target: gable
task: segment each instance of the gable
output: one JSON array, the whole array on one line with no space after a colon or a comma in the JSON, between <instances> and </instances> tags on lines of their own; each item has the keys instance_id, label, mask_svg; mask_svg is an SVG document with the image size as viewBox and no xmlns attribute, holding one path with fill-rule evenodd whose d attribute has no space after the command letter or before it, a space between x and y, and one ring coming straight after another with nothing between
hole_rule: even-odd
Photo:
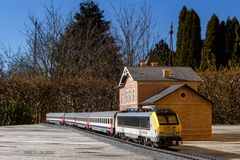
<instances>
[{"instance_id":1,"label":"gable","mask_svg":"<svg viewBox=\"0 0 240 160\"><path fill-rule=\"evenodd\" d=\"M127 68L128 67L124 67L124 69L121 77L119 82L118 87L121 87L125 85L123 84L125 84L127 79L129 79L130 78L133 82L133 79L130 73Z\"/></svg>"},{"instance_id":2,"label":"gable","mask_svg":"<svg viewBox=\"0 0 240 160\"><path fill-rule=\"evenodd\" d=\"M169 103L170 104L176 104L183 103L187 104L198 103L213 103L198 93L190 87L185 84L177 84L179 85L174 85L167 88L161 91L155 95L149 98L142 102L141 103L142 106L151 105L153 105L157 103L162 102L164 101Z\"/></svg>"}]
</instances>

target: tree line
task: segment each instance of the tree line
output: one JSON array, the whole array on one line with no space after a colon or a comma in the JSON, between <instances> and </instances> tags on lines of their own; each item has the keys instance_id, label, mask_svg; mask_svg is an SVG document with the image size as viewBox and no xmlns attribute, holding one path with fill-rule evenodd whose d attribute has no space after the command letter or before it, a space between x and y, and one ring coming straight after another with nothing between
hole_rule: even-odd
<instances>
[{"instance_id":1,"label":"tree line","mask_svg":"<svg viewBox=\"0 0 240 160\"><path fill-rule=\"evenodd\" d=\"M26 29L26 37L27 47L20 49L17 53L12 54L10 49L3 45L1 46L2 54L5 58L1 58L0 75L0 107L1 125L32 123L44 122L46 113L50 112L93 111L114 110L118 110L118 92L115 88L119 80L124 66L138 66L140 62L147 58L149 54L156 54L164 66L168 66L168 56L169 52L174 52L169 47L165 40L156 41L153 36L154 24L151 13L151 8L144 3L141 8L141 12L137 12L133 6L128 6L115 11L116 25L114 25L104 17L104 11L99 8L98 4L93 1L86 1L79 4L79 11L66 18L62 16L52 3L49 7L45 7L45 16L43 20L30 14L29 19L31 24ZM232 113L239 113L234 106L239 103L238 99L234 100L229 100L239 93L235 88L239 82L236 76L233 76L238 73L239 50L239 25L236 18L228 19L226 23L219 21L216 15L212 16L208 23L205 40L201 40L201 34L200 19L197 14L193 9L189 10L184 6L179 15L179 22L177 34L177 48L174 54L175 60L174 66L189 66L195 69L205 81L200 87L200 93L207 97L216 104L213 110L213 115L214 123L240 123L234 116L231 121L224 118L220 118L223 110L228 111L229 115ZM224 92L219 92L216 88L212 89L215 80L225 88ZM227 78L217 79L217 75L224 77L230 75L236 78L229 86ZM223 97L222 93L224 93L229 96ZM226 68L232 68L228 72ZM228 110L224 107L232 108Z\"/></svg>"},{"instance_id":2,"label":"tree line","mask_svg":"<svg viewBox=\"0 0 240 160\"><path fill-rule=\"evenodd\" d=\"M232 65L238 64L240 60L240 26L237 17L229 18L225 21L220 21L217 15L213 14L207 24L205 36L205 40L201 38L201 28L200 19L197 13L192 9L188 9L185 5L179 13L178 29L177 32L176 51L174 53L174 66L189 66L195 69L201 70L214 69L218 69L228 67ZM154 47L148 52L148 56L149 54L156 53L161 61L162 61L162 65L168 65L168 55L170 51L169 46L165 40L161 39L160 41L156 43Z\"/></svg>"},{"instance_id":3,"label":"tree line","mask_svg":"<svg viewBox=\"0 0 240 160\"><path fill-rule=\"evenodd\" d=\"M52 3L50 7L45 7L45 19L43 20L31 15L29 18L32 25L27 29L26 34L27 47L16 54L11 56L10 54L6 55L8 62L7 70L3 71L0 84L2 88L0 98L1 106L0 112L2 116L2 121L1 125L29 123L37 123L45 121L45 115L49 112L67 112L76 111L80 112L87 111L117 110L117 100L115 87L120 76L123 65L121 55L118 53L119 49L115 40L110 31L110 22L104 19L103 11L99 9L98 5L92 1L87 1L79 4L79 11L68 19L63 20L62 17L54 7ZM23 106L21 111L19 106ZM6 48L2 49L7 52ZM27 116L27 120L23 119Z\"/></svg>"}]
</instances>

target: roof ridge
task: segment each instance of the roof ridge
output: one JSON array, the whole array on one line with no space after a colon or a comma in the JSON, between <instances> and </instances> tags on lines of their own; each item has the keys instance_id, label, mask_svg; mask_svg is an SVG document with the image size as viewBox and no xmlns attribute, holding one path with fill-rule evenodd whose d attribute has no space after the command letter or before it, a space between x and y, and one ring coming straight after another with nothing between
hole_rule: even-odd
<instances>
[{"instance_id":1,"label":"roof ridge","mask_svg":"<svg viewBox=\"0 0 240 160\"><path fill-rule=\"evenodd\" d=\"M135 82L136 81L152 81L150 80L157 81L187 81L198 82L202 82L202 80L200 76L190 67L183 67L185 66L179 67L166 67L168 66L160 67L138 67L134 66L132 67L126 66L125 68L129 73ZM171 76L167 78L163 77L162 69L163 70L165 69L169 69L171 73ZM173 75L175 76L172 76ZM122 81L122 78L121 79Z\"/></svg>"}]
</instances>

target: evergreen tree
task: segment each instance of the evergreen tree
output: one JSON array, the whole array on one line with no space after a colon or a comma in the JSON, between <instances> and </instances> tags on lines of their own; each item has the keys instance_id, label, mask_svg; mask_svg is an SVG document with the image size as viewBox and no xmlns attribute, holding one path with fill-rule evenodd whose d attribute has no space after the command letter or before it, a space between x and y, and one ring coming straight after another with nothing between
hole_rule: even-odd
<instances>
[{"instance_id":1,"label":"evergreen tree","mask_svg":"<svg viewBox=\"0 0 240 160\"><path fill-rule=\"evenodd\" d=\"M229 18L228 17L226 24L226 28L225 43L225 50L224 50L227 57L227 60L231 60L233 57L234 49L235 35L234 31L235 25L234 25L232 20Z\"/></svg>"},{"instance_id":2,"label":"evergreen tree","mask_svg":"<svg viewBox=\"0 0 240 160\"><path fill-rule=\"evenodd\" d=\"M108 78L116 80L119 78L120 69L121 63L120 58L117 52L117 48L114 40L110 33L110 22L104 19L103 11L100 10L97 4L92 1L88 1L80 4L80 12L75 14L74 19L68 27L59 44L56 51L55 58L57 62L56 67L56 74L59 76L71 77L72 76L86 76Z\"/></svg>"},{"instance_id":3,"label":"evergreen tree","mask_svg":"<svg viewBox=\"0 0 240 160\"><path fill-rule=\"evenodd\" d=\"M146 65L151 65L151 62L159 62L159 65L166 66L168 65L168 61L169 55L170 50L168 45L162 38L156 45L155 43L155 47L148 53L148 57L155 57L151 60L148 60L148 64ZM155 56L150 56L152 55L157 55Z\"/></svg>"},{"instance_id":4,"label":"evergreen tree","mask_svg":"<svg viewBox=\"0 0 240 160\"><path fill-rule=\"evenodd\" d=\"M215 63L216 61L220 50L219 49L219 21L218 17L214 14L209 21L207 25L206 35L204 53L201 65L201 68L204 69L208 68L208 67L217 65L219 65Z\"/></svg>"},{"instance_id":5,"label":"evergreen tree","mask_svg":"<svg viewBox=\"0 0 240 160\"><path fill-rule=\"evenodd\" d=\"M179 16L179 20L177 36L177 43L176 54L177 52L175 59L175 64L181 66L185 65L184 64L184 58L185 60L184 54L181 54L185 52L186 47L184 47L184 40L186 40L185 30L186 30L185 26L185 22L186 18L188 12L186 6L184 6L181 11Z\"/></svg>"},{"instance_id":6,"label":"evergreen tree","mask_svg":"<svg viewBox=\"0 0 240 160\"><path fill-rule=\"evenodd\" d=\"M191 27L191 34L189 38L189 49L188 53L189 57L188 56L189 63L187 63L187 65L193 67L191 68L195 68L199 67L201 60L201 55L202 45L201 34L200 19L197 13L193 10L191 10L192 17L191 22L189 26Z\"/></svg>"},{"instance_id":7,"label":"evergreen tree","mask_svg":"<svg viewBox=\"0 0 240 160\"><path fill-rule=\"evenodd\" d=\"M222 21L219 26L218 31L218 46L219 44L218 49L219 47L218 54L216 56L216 63L217 67L223 66L223 67L227 65L228 61L228 56L227 56L225 51L225 47L226 43L225 45L226 31L226 26L224 21Z\"/></svg>"},{"instance_id":8,"label":"evergreen tree","mask_svg":"<svg viewBox=\"0 0 240 160\"><path fill-rule=\"evenodd\" d=\"M199 67L201 56L201 51L202 45L201 36L200 19L196 12L193 10L188 11L186 7L184 6L180 13L179 18L179 23L177 37L177 50L175 60L176 65L181 66L189 66L193 68L195 68Z\"/></svg>"},{"instance_id":9,"label":"evergreen tree","mask_svg":"<svg viewBox=\"0 0 240 160\"><path fill-rule=\"evenodd\" d=\"M240 56L240 26L237 18L235 16L232 20L232 22L234 26L234 32L235 36L233 37L235 37L234 42L234 49L232 58L236 60L239 60Z\"/></svg>"}]
</instances>

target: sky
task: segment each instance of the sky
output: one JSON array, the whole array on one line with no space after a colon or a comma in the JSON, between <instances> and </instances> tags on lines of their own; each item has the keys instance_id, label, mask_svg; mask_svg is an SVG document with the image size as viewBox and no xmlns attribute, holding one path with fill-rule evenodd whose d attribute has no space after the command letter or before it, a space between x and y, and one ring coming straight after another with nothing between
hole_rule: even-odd
<instances>
[{"instance_id":1,"label":"sky","mask_svg":"<svg viewBox=\"0 0 240 160\"><path fill-rule=\"evenodd\" d=\"M156 23L156 29L159 33L161 38L169 42L169 30L171 22L173 22L174 30L174 50L176 45L176 38L178 23L178 19L179 13L184 5L189 9L194 9L198 14L200 18L201 22L201 35L203 40L205 37L205 33L207 24L212 15L215 14L222 20L226 21L227 17L233 18L234 15L240 20L240 0L146 0L146 2L151 8L153 18ZM51 4L51 0L0 0L0 43L5 45L11 47L14 52L17 48L26 46L25 38L25 34L26 29L30 24L29 15L33 15L39 17L40 19L44 17L44 6ZM125 6L134 5L136 9L140 8L144 1L142 0L94 0L99 4L99 8L104 11L105 19L111 21L113 25L115 23L114 18L115 11L112 6L117 10L121 5ZM55 6L63 16L67 16L70 11L74 13L79 11L79 5L83 0L53 0Z\"/></svg>"}]
</instances>

